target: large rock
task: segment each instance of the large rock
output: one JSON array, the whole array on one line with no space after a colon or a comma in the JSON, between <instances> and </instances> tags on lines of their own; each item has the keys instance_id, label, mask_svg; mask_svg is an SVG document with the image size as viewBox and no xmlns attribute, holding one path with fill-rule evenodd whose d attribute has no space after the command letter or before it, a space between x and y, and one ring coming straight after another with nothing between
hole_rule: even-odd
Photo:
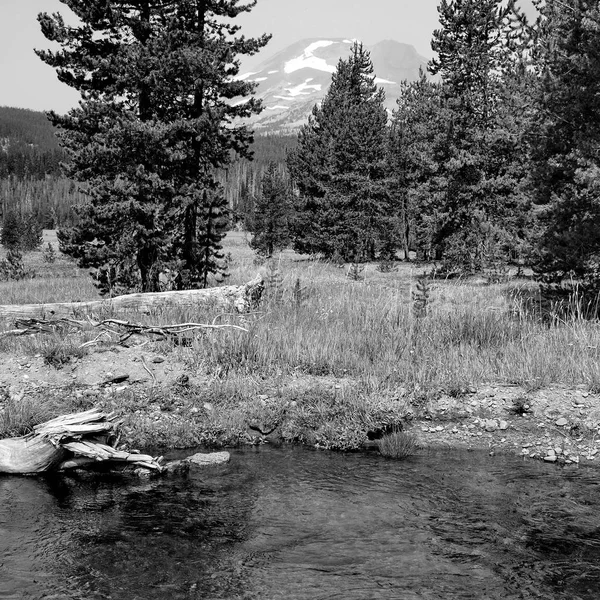
<instances>
[{"instance_id":1,"label":"large rock","mask_svg":"<svg viewBox=\"0 0 600 600\"><path fill-rule=\"evenodd\" d=\"M226 451L220 451L222 452L204 453L198 453L185 459L192 464L200 466L217 465L226 463L230 461L230 453Z\"/></svg>"}]
</instances>

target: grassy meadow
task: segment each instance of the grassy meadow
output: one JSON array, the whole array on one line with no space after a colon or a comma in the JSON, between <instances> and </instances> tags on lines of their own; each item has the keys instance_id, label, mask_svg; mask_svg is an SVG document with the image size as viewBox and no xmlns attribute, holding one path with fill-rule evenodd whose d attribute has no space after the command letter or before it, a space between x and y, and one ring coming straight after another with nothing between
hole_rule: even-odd
<instances>
[{"instance_id":1,"label":"grassy meadow","mask_svg":"<svg viewBox=\"0 0 600 600\"><path fill-rule=\"evenodd\" d=\"M244 233L232 232L225 239L225 252L231 255L229 284L245 283L261 271L267 280L266 296L258 311L248 315L197 313L178 311L148 315L127 315L132 322L161 325L189 322L230 323L244 326L249 331L229 330L194 335L189 345L170 345L166 342L151 342L173 360L183 361L191 375L204 377L203 389L186 390L183 404L188 408L209 402L228 409L220 421L212 413L201 426L196 410L193 414L206 435L197 435L185 420L178 424L179 445L198 443L231 443L243 440L248 422L283 423L281 436L284 440L309 442L323 447L354 448L363 442L368 430L395 426L408 416L425 410L429 399L442 392L458 398L469 389L488 384L516 384L530 391L558 384L569 386L585 385L596 392L600 387L600 328L597 323L578 318L575 310L570 317L543 319L536 302L536 284L525 278L490 284L485 279L455 280L428 279L423 291L423 274L431 271L431 265L398 263L397 270L382 273L376 264L367 264L356 281L349 276L349 267L313 260L286 250L268 264L257 262ZM25 256L27 263L37 274L33 280L0 283L0 304L41 303L99 298L90 277L62 256L54 264L45 264L41 252ZM49 352L48 335L0 339L0 353L29 354ZM137 420L135 441L149 444L157 440L157 426ZM85 332L80 339L69 341L74 352L93 335ZM168 431L159 441L169 446ZM49 231L45 239L58 247ZM0 328L11 329L12 323L1 323Z\"/></svg>"}]
</instances>

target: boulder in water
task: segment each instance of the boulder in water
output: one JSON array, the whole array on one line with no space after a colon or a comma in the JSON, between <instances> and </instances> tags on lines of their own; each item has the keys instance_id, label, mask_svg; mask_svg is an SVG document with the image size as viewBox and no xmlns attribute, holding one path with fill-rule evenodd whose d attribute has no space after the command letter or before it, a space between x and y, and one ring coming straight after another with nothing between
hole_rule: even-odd
<instances>
[{"instance_id":1,"label":"boulder in water","mask_svg":"<svg viewBox=\"0 0 600 600\"><path fill-rule=\"evenodd\" d=\"M200 466L205 466L222 464L226 463L230 461L230 453L226 451L220 451L222 452L204 453L198 453L191 456L185 459L192 464Z\"/></svg>"}]
</instances>

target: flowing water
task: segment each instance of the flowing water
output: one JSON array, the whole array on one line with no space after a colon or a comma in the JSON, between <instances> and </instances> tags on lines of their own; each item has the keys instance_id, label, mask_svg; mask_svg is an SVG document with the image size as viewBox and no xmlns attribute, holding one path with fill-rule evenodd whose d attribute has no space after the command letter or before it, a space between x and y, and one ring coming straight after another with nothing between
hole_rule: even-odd
<instances>
[{"instance_id":1,"label":"flowing water","mask_svg":"<svg viewBox=\"0 0 600 600\"><path fill-rule=\"evenodd\" d=\"M130 476L86 475L45 478L0 477L0 599L148 599L344 600L565 599L600 599L600 477L596 470L568 468L476 452L434 452L395 462L370 454L335 454L298 448L233 450L231 463L181 477L140 480Z\"/></svg>"}]
</instances>

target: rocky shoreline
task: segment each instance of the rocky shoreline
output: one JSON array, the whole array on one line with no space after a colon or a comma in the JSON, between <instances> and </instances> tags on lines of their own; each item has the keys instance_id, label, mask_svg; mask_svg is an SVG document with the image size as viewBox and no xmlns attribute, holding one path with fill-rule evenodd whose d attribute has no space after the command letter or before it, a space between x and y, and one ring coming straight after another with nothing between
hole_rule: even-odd
<instances>
[{"instance_id":1,"label":"rocky shoreline","mask_svg":"<svg viewBox=\"0 0 600 600\"><path fill-rule=\"evenodd\" d=\"M425 418L415 419L410 428L423 447L435 447L439 446L486 450L493 454L500 452L511 452L527 458L562 464L592 464L600 458L600 396L589 391L585 385L573 388L561 387L528 391L516 386L490 386L479 390L470 390L458 398L444 395L430 403Z\"/></svg>"},{"instance_id":2,"label":"rocky shoreline","mask_svg":"<svg viewBox=\"0 0 600 600\"><path fill-rule=\"evenodd\" d=\"M17 402L31 398L33 406L39 401L50 401L59 414L93 407L121 411L128 440L137 447L148 445L179 447L296 442L337 449L377 448L377 440L361 441L360 424L351 420L360 412L367 421L386 420L413 434L422 448L461 448L483 450L493 454L507 452L555 464L593 464L600 461L600 394L585 385L527 389L514 385L491 385L418 395L401 388L389 391L386 397L343 396L357 384L351 380L328 377L294 377L276 388L267 381L244 390L244 395L232 400L224 391L219 398L213 396L209 380L193 377L184 364L152 352L143 353L120 349L74 359L59 369L44 363L40 356L4 357L0 385L5 394L0 399L0 412L10 398ZM312 427L315 435L295 435L301 425L307 432ZM362 404L346 412L345 404L358 401ZM331 419L337 420L326 432Z\"/></svg>"}]
</instances>

